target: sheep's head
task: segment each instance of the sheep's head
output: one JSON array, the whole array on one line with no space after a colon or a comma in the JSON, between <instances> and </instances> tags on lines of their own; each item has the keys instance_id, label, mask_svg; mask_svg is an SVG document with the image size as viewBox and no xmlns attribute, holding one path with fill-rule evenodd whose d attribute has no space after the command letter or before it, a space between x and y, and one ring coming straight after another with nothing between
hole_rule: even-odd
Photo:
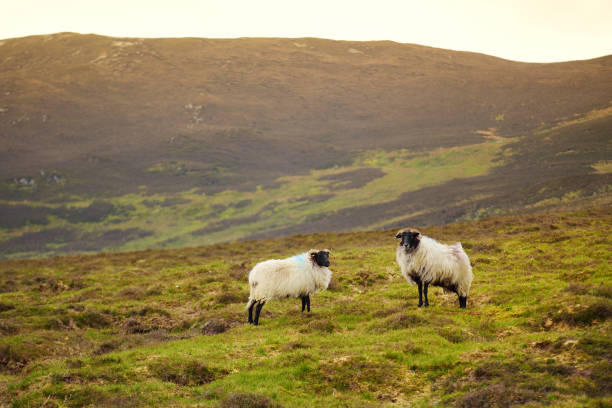
<instances>
[{"instance_id":1,"label":"sheep's head","mask_svg":"<svg viewBox=\"0 0 612 408\"><path fill-rule=\"evenodd\" d=\"M329 250L310 250L310 255L312 259L316 264L320 266L328 267L330 266L329 255Z\"/></svg>"},{"instance_id":2,"label":"sheep's head","mask_svg":"<svg viewBox=\"0 0 612 408\"><path fill-rule=\"evenodd\" d=\"M404 246L407 250L413 250L417 248L422 238L422 234L418 230L411 228L407 228L399 231L395 237L400 240L399 246Z\"/></svg>"}]
</instances>

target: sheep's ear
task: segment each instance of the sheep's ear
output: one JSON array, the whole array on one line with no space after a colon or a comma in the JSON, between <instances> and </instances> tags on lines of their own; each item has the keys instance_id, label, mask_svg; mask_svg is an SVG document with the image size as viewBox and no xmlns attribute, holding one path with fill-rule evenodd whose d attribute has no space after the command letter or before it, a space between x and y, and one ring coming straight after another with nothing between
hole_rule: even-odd
<instances>
[{"instance_id":1,"label":"sheep's ear","mask_svg":"<svg viewBox=\"0 0 612 408\"><path fill-rule=\"evenodd\" d=\"M401 234L398 233L396 236L396 238L399 238L397 239L401 238Z\"/></svg>"}]
</instances>

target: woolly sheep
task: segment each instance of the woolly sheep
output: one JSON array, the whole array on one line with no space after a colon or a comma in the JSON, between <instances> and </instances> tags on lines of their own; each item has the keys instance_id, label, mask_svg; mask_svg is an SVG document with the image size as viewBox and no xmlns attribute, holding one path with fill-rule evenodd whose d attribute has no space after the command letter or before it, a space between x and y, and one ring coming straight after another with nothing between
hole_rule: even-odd
<instances>
[{"instance_id":1,"label":"woolly sheep","mask_svg":"<svg viewBox=\"0 0 612 408\"><path fill-rule=\"evenodd\" d=\"M431 238L422 234L416 229L408 228L399 231L395 237L400 240L396 253L396 259L406 280L411 284L417 283L419 294L419 307L423 306L423 290L425 298L425 307L429 306L428 297L428 285L441 286L446 292L453 292L458 295L460 308L466 308L467 299L473 276L470 262L460 243L449 245L442 244Z\"/></svg>"},{"instance_id":2,"label":"woolly sheep","mask_svg":"<svg viewBox=\"0 0 612 408\"><path fill-rule=\"evenodd\" d=\"M300 297L302 301L302 313L306 308L310 313L310 295L328 288L332 273L328 268L330 264L328 250L311 249L307 252L288 258L280 260L276 259L264 261L256 264L249 274L249 280L250 296L247 304L248 314L248 322L258 325L261 310L265 303L271 300L289 297ZM255 306L255 316L253 319L253 310Z\"/></svg>"}]
</instances>

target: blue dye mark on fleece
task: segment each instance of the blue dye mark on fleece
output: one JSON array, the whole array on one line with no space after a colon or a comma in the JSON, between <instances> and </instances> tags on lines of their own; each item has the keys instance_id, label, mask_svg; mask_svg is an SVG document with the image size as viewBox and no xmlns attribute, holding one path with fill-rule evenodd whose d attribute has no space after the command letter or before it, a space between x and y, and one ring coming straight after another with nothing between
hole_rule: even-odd
<instances>
[{"instance_id":1,"label":"blue dye mark on fleece","mask_svg":"<svg viewBox=\"0 0 612 408\"><path fill-rule=\"evenodd\" d=\"M292 259L297 263L299 267L303 267L306 266L306 262L307 254L305 253L301 253L303 254L296 255L290 258Z\"/></svg>"}]
</instances>

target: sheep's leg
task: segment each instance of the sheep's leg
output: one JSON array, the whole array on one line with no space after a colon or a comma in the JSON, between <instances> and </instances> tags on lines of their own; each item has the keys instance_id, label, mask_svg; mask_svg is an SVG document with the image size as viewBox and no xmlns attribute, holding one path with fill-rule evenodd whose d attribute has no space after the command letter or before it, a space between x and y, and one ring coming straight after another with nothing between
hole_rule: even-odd
<instances>
[{"instance_id":1,"label":"sheep's leg","mask_svg":"<svg viewBox=\"0 0 612 408\"><path fill-rule=\"evenodd\" d=\"M424 297L425 301L424 302L424 306L427 307L429 306L428 297L428 289L429 283L424 283Z\"/></svg>"},{"instance_id":2,"label":"sheep's leg","mask_svg":"<svg viewBox=\"0 0 612 408\"><path fill-rule=\"evenodd\" d=\"M253 323L253 309L255 305L256 301L252 300L249 302L250 304L248 308L248 323Z\"/></svg>"},{"instance_id":3,"label":"sheep's leg","mask_svg":"<svg viewBox=\"0 0 612 408\"><path fill-rule=\"evenodd\" d=\"M419 297L419 302L418 307L422 307L423 305L423 286L421 281L419 280L417 283L418 287Z\"/></svg>"},{"instance_id":4,"label":"sheep's leg","mask_svg":"<svg viewBox=\"0 0 612 408\"><path fill-rule=\"evenodd\" d=\"M467 300L467 296L459 296L459 300L460 308L466 308Z\"/></svg>"},{"instance_id":5,"label":"sheep's leg","mask_svg":"<svg viewBox=\"0 0 612 408\"><path fill-rule=\"evenodd\" d=\"M306 295L305 298L306 300L307 312L310 312L310 299L309 295Z\"/></svg>"},{"instance_id":6,"label":"sheep's leg","mask_svg":"<svg viewBox=\"0 0 612 408\"><path fill-rule=\"evenodd\" d=\"M259 318L261 310L265 304L265 301L259 301L256 307L255 312L255 316L253 324L258 326Z\"/></svg>"},{"instance_id":7,"label":"sheep's leg","mask_svg":"<svg viewBox=\"0 0 612 408\"><path fill-rule=\"evenodd\" d=\"M305 296L301 296L302 304L302 311L303 313L306 307L306 298Z\"/></svg>"}]
</instances>

